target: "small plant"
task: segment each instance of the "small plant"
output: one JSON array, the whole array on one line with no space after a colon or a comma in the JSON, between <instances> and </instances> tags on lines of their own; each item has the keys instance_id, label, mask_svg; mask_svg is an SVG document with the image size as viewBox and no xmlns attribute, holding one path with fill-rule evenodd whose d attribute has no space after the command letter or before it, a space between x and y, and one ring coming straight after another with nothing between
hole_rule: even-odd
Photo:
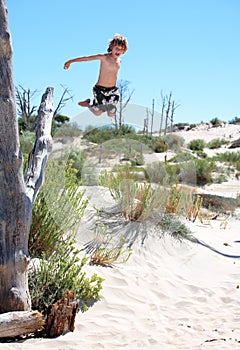
<instances>
[{"instance_id":1,"label":"small plant","mask_svg":"<svg viewBox=\"0 0 240 350\"><path fill-rule=\"evenodd\" d=\"M119 241L114 240L114 236L108 234L108 227L102 224L98 223L96 227L95 237L92 241L85 245L84 249L90 256L90 264L105 266L111 267L116 264L123 264L128 260L132 253L132 249L124 246L125 243L123 238Z\"/></svg>"},{"instance_id":2,"label":"small plant","mask_svg":"<svg viewBox=\"0 0 240 350\"><path fill-rule=\"evenodd\" d=\"M148 178L151 183L157 183L163 185L163 184L165 185L169 183L169 176L166 170L166 165L160 162L154 162L152 163L147 165L146 170Z\"/></svg>"},{"instance_id":3,"label":"small plant","mask_svg":"<svg viewBox=\"0 0 240 350\"><path fill-rule=\"evenodd\" d=\"M196 180L198 185L203 185L207 183L212 183L213 181L212 173L216 167L216 165L213 161L205 160L207 159L202 159L200 160L195 160L196 174Z\"/></svg>"},{"instance_id":4,"label":"small plant","mask_svg":"<svg viewBox=\"0 0 240 350\"><path fill-rule=\"evenodd\" d=\"M157 140L153 147L153 151L157 153L161 153L166 151L168 150L168 146L164 140Z\"/></svg>"},{"instance_id":5,"label":"small plant","mask_svg":"<svg viewBox=\"0 0 240 350\"><path fill-rule=\"evenodd\" d=\"M66 243L59 244L56 250L50 255L48 256L43 252L40 259L35 259L31 262L29 270L29 286L32 302L32 308L41 311L45 317L49 305L54 303L60 299L67 290L74 290L80 307L82 311L86 310L88 303L91 299L98 300L101 298L99 294L102 288L103 279L95 274L93 274L89 279L83 271L83 269L87 262L86 258L81 259L78 257L79 251L74 247L75 241L71 240Z\"/></svg>"},{"instance_id":6,"label":"small plant","mask_svg":"<svg viewBox=\"0 0 240 350\"><path fill-rule=\"evenodd\" d=\"M166 211L170 213L176 213L178 210L178 205L179 205L182 193L182 191L181 187L174 185L170 187L170 191L168 197L166 205Z\"/></svg>"},{"instance_id":7,"label":"small plant","mask_svg":"<svg viewBox=\"0 0 240 350\"><path fill-rule=\"evenodd\" d=\"M192 236L191 232L186 225L183 224L177 217L170 213L159 212L158 215L158 225L162 230L164 234L168 234L175 238L176 239L181 241L182 239L195 240Z\"/></svg>"},{"instance_id":8,"label":"small plant","mask_svg":"<svg viewBox=\"0 0 240 350\"><path fill-rule=\"evenodd\" d=\"M202 222L203 222L201 214L202 199L201 196L197 195L193 204L191 202L191 205L188 210L186 215L187 219L193 222L195 222L198 217L201 223Z\"/></svg>"},{"instance_id":9,"label":"small plant","mask_svg":"<svg viewBox=\"0 0 240 350\"><path fill-rule=\"evenodd\" d=\"M149 205L152 194L152 189L150 184L139 184L132 180L124 180L120 185L120 205L122 213L125 219L132 221L136 221L140 219L145 209Z\"/></svg>"}]
</instances>

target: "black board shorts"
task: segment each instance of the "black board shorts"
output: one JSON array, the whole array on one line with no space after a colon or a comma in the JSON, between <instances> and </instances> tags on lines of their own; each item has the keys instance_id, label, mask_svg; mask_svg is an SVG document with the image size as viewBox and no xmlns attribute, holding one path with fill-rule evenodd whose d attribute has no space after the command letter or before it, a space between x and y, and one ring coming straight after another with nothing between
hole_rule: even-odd
<instances>
[{"instance_id":1,"label":"black board shorts","mask_svg":"<svg viewBox=\"0 0 240 350\"><path fill-rule=\"evenodd\" d=\"M94 97L92 106L96 111L100 110L103 112L109 112L113 114L115 114L117 109L117 104L119 100L119 96L118 89L116 86L112 87L104 87L99 85L95 85L93 88L93 93Z\"/></svg>"}]
</instances>

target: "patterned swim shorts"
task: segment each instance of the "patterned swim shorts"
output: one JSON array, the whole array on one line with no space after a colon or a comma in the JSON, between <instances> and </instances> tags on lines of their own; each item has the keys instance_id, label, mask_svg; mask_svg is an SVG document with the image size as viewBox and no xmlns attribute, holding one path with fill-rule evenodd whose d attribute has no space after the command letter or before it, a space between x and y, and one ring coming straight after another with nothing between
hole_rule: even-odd
<instances>
[{"instance_id":1,"label":"patterned swim shorts","mask_svg":"<svg viewBox=\"0 0 240 350\"><path fill-rule=\"evenodd\" d=\"M93 88L93 94L94 96L92 108L93 108L98 111L99 109L103 112L108 112L114 114L116 113L117 107L116 107L119 100L119 95L117 86L108 88L109 87L104 87L99 85L95 85Z\"/></svg>"}]
</instances>

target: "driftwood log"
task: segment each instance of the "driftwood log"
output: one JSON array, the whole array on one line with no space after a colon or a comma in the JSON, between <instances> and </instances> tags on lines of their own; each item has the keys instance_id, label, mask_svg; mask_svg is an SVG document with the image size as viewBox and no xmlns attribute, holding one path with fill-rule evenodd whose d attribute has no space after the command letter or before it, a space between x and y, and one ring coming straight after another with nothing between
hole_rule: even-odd
<instances>
[{"instance_id":1,"label":"driftwood log","mask_svg":"<svg viewBox=\"0 0 240 350\"><path fill-rule=\"evenodd\" d=\"M47 337L56 337L64 334L70 331L74 332L74 326L77 309L78 305L76 299L74 291L66 291L63 297L58 301L54 304L49 306L47 314L47 318L45 330Z\"/></svg>"},{"instance_id":2,"label":"driftwood log","mask_svg":"<svg viewBox=\"0 0 240 350\"><path fill-rule=\"evenodd\" d=\"M41 314L37 311L16 311L0 314L0 338L13 338L19 336L26 335L37 332L42 330L45 322L44 321Z\"/></svg>"}]
</instances>

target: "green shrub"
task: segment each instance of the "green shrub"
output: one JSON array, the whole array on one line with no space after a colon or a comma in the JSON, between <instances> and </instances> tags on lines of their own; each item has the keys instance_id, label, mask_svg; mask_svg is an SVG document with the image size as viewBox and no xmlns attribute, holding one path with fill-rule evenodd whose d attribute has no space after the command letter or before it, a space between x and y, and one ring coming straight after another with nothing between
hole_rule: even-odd
<instances>
[{"instance_id":1,"label":"green shrub","mask_svg":"<svg viewBox=\"0 0 240 350\"><path fill-rule=\"evenodd\" d=\"M216 138L218 139L214 139L207 143L206 146L207 148L211 149L215 149L219 148L223 145L229 144L229 141L224 139Z\"/></svg>"},{"instance_id":2,"label":"green shrub","mask_svg":"<svg viewBox=\"0 0 240 350\"><path fill-rule=\"evenodd\" d=\"M27 154L28 155L32 149L35 141L35 134L34 132L26 131L19 137L20 143L20 147L23 154Z\"/></svg>"},{"instance_id":3,"label":"green shrub","mask_svg":"<svg viewBox=\"0 0 240 350\"><path fill-rule=\"evenodd\" d=\"M239 161L240 161L240 152L232 152L226 151L228 152L221 153L217 153L213 158L213 160L223 162L234 165Z\"/></svg>"},{"instance_id":4,"label":"green shrub","mask_svg":"<svg viewBox=\"0 0 240 350\"><path fill-rule=\"evenodd\" d=\"M163 141L164 140L168 147L168 149L170 149L176 152L178 152L184 144L184 142L185 142L183 137L173 134L169 134L162 137Z\"/></svg>"},{"instance_id":5,"label":"green shrub","mask_svg":"<svg viewBox=\"0 0 240 350\"><path fill-rule=\"evenodd\" d=\"M168 147L165 141L163 140L156 140L156 141L152 148L153 148L153 151L157 153L161 153L167 151L168 149Z\"/></svg>"},{"instance_id":6,"label":"green shrub","mask_svg":"<svg viewBox=\"0 0 240 350\"><path fill-rule=\"evenodd\" d=\"M75 243L73 239L58 245L54 252L49 257L46 253L42 253L40 259L35 259L31 262L29 270L29 286L32 303L32 308L41 311L45 317L49 305L54 303L60 299L68 289L75 291L79 306L83 312L86 309L89 303L94 300L96 301L100 299L100 292L102 288L103 279L94 274L90 278L86 277L86 273L83 269L87 262L86 258L80 259L78 255L79 251L74 247Z\"/></svg>"},{"instance_id":7,"label":"green shrub","mask_svg":"<svg viewBox=\"0 0 240 350\"><path fill-rule=\"evenodd\" d=\"M46 179L45 183L38 195L33 206L33 214L29 240L29 251L32 258L29 270L29 287L32 300L32 308L40 310L46 317L46 312L49 305L59 300L67 290L73 290L79 302L79 306L83 311L91 301L100 299L101 284L103 280L95 274L88 278L83 270L87 262L87 258L79 259L79 252L75 247L76 244L75 237L79 223L89 202L83 198L84 192L79 192L72 170L64 162L54 161L49 161L45 172Z\"/></svg>"},{"instance_id":8,"label":"green shrub","mask_svg":"<svg viewBox=\"0 0 240 350\"><path fill-rule=\"evenodd\" d=\"M66 234L73 236L75 235L79 223L83 215L88 202L84 197L84 192L79 192L72 173L71 172L64 164L60 164L56 161L53 162L49 161L46 168L45 177L45 183L35 200L32 212L32 221L29 239L29 252L32 257L40 257L42 253L50 254L55 250L57 242L61 243L67 238Z\"/></svg>"},{"instance_id":9,"label":"green shrub","mask_svg":"<svg viewBox=\"0 0 240 350\"><path fill-rule=\"evenodd\" d=\"M206 145L204 140L200 139L196 139L191 141L190 142L188 146L189 148L190 149L194 151L203 151L203 149L204 149Z\"/></svg>"},{"instance_id":10,"label":"green shrub","mask_svg":"<svg viewBox=\"0 0 240 350\"><path fill-rule=\"evenodd\" d=\"M211 118L210 123L212 123L212 125L216 127L217 126L221 125L222 123L221 119L220 121L219 118L216 117L212 119Z\"/></svg>"},{"instance_id":11,"label":"green shrub","mask_svg":"<svg viewBox=\"0 0 240 350\"><path fill-rule=\"evenodd\" d=\"M86 158L83 153L83 152L77 149L72 149L68 155L67 164L73 171L75 173L76 179L78 184L81 184L82 171L84 164L84 160L85 162Z\"/></svg>"},{"instance_id":12,"label":"green shrub","mask_svg":"<svg viewBox=\"0 0 240 350\"><path fill-rule=\"evenodd\" d=\"M179 218L170 213L165 213L167 212L160 211L157 216L157 219L158 225L162 230L164 234L168 234L181 241L183 239L194 240L191 233L190 229L179 220Z\"/></svg>"},{"instance_id":13,"label":"green shrub","mask_svg":"<svg viewBox=\"0 0 240 350\"><path fill-rule=\"evenodd\" d=\"M148 163L146 168L147 176L148 178L151 183L157 183L163 185L167 185L169 182L169 176L167 172L165 164L160 162L153 162L149 164Z\"/></svg>"},{"instance_id":14,"label":"green shrub","mask_svg":"<svg viewBox=\"0 0 240 350\"><path fill-rule=\"evenodd\" d=\"M100 128L92 128L94 129L87 128L83 135L84 139L85 139L91 142L99 144L116 138L120 138L128 136L128 137L136 134L135 130L130 126L126 125L123 125L119 128L111 127L107 126Z\"/></svg>"},{"instance_id":15,"label":"green shrub","mask_svg":"<svg viewBox=\"0 0 240 350\"><path fill-rule=\"evenodd\" d=\"M91 241L85 245L84 249L87 255L89 255L90 263L91 264L106 266L111 266L118 264L122 264L126 262L129 258L133 250L127 246L126 247L126 242L123 237L116 239L113 235L108 233L108 227L103 224L98 223L95 230L95 236L92 241Z\"/></svg>"},{"instance_id":16,"label":"green shrub","mask_svg":"<svg viewBox=\"0 0 240 350\"><path fill-rule=\"evenodd\" d=\"M199 150L198 151L194 151L194 154L200 158L205 159L209 156L203 151Z\"/></svg>"},{"instance_id":17,"label":"green shrub","mask_svg":"<svg viewBox=\"0 0 240 350\"><path fill-rule=\"evenodd\" d=\"M235 116L232 120L229 121L229 124L240 124L240 117Z\"/></svg>"},{"instance_id":18,"label":"green shrub","mask_svg":"<svg viewBox=\"0 0 240 350\"><path fill-rule=\"evenodd\" d=\"M196 172L196 180L198 185L203 185L208 183L209 184L213 182L212 172L213 172L216 167L215 163L211 161L203 159L200 160L196 160L195 162Z\"/></svg>"},{"instance_id":19,"label":"green shrub","mask_svg":"<svg viewBox=\"0 0 240 350\"><path fill-rule=\"evenodd\" d=\"M129 165L125 166L114 166L112 171L108 172L109 171L102 171L99 176L99 185L102 186L109 188L111 194L114 199L118 200L120 197L120 184L124 181L128 179L129 180L133 180L138 181L140 176L139 173L144 174L145 177L145 172L144 168L139 168L132 166L127 166Z\"/></svg>"},{"instance_id":20,"label":"green shrub","mask_svg":"<svg viewBox=\"0 0 240 350\"><path fill-rule=\"evenodd\" d=\"M177 163L184 162L195 159L196 157L192 154L188 152L183 152L176 154L174 157L169 160L169 162Z\"/></svg>"},{"instance_id":21,"label":"green shrub","mask_svg":"<svg viewBox=\"0 0 240 350\"><path fill-rule=\"evenodd\" d=\"M240 171L240 160L236 161L236 165L235 163L236 167L236 170L239 171Z\"/></svg>"},{"instance_id":22,"label":"green shrub","mask_svg":"<svg viewBox=\"0 0 240 350\"><path fill-rule=\"evenodd\" d=\"M68 137L77 137L81 135L82 133L82 132L77 123L68 123L57 127L56 128L54 131L54 136L55 138Z\"/></svg>"}]
</instances>

